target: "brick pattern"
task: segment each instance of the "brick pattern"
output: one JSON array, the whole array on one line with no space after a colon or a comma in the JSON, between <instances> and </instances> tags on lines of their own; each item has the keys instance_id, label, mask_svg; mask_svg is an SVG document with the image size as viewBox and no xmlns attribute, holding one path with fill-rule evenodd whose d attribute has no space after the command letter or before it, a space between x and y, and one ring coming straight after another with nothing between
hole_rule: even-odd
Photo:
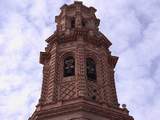
<instances>
[{"instance_id":1,"label":"brick pattern","mask_svg":"<svg viewBox=\"0 0 160 120\"><path fill-rule=\"evenodd\" d=\"M47 91L48 85L47 87L48 82L49 70L49 66L47 63L45 66L44 64L43 71L43 77L42 88L41 92L40 105L42 102L42 105L45 101L47 97Z\"/></svg>"},{"instance_id":2,"label":"brick pattern","mask_svg":"<svg viewBox=\"0 0 160 120\"><path fill-rule=\"evenodd\" d=\"M77 86L77 92L78 96L82 96L86 97L86 82L85 78L86 80L85 73L85 53L83 45L78 45L78 47L76 51L76 68L77 66L76 71L76 76L77 84L76 82Z\"/></svg>"},{"instance_id":3,"label":"brick pattern","mask_svg":"<svg viewBox=\"0 0 160 120\"><path fill-rule=\"evenodd\" d=\"M113 67L112 69L110 65L109 66L107 59L108 61L108 56L110 55L102 51L101 53L102 54L100 55L104 57L101 57L102 68L101 66L102 70L102 72L103 86L104 90L103 88L103 94L105 103L110 106L117 107L118 107L118 103L117 98L115 86L114 79L111 78L114 76L114 72L110 72L113 71Z\"/></svg>"},{"instance_id":4,"label":"brick pattern","mask_svg":"<svg viewBox=\"0 0 160 120\"><path fill-rule=\"evenodd\" d=\"M76 91L75 84L75 80L71 80L73 81L65 82L61 83L60 88L60 100L67 100L72 99L76 97Z\"/></svg>"},{"instance_id":5,"label":"brick pattern","mask_svg":"<svg viewBox=\"0 0 160 120\"><path fill-rule=\"evenodd\" d=\"M76 81L74 80L76 80L75 76L64 77L63 75L64 69L63 71L64 59L68 56L73 56L73 58L75 58L74 51L75 53L74 49L71 50L70 48L69 50L67 46L68 51L67 49L66 51L66 46L63 45L64 47L60 49L63 51L59 52L59 57L58 55L59 60L58 61L57 76L57 81L58 81L57 85L58 89L57 87L58 91L58 100L68 100L74 98L75 98L75 97L77 94L76 87L76 83L75 85ZM71 91L70 92L70 87L73 90ZM69 43L68 45L70 46ZM65 49L64 51L62 50Z\"/></svg>"},{"instance_id":6,"label":"brick pattern","mask_svg":"<svg viewBox=\"0 0 160 120\"><path fill-rule=\"evenodd\" d=\"M119 105L116 92L115 83L114 76L114 72L115 71L111 70L109 75L110 77L110 85L109 83L110 88L110 92L111 96L110 95L111 99L112 103L113 103L114 107L119 107Z\"/></svg>"},{"instance_id":7,"label":"brick pattern","mask_svg":"<svg viewBox=\"0 0 160 120\"><path fill-rule=\"evenodd\" d=\"M102 67L101 65L101 67L102 71L101 69L102 73L103 87L104 100L106 104L111 104L112 101L110 99L111 94L109 90L109 86L108 85L110 81L108 77L108 67L106 59L106 57L102 57L101 60ZM102 53L101 54L102 56L106 56L106 54Z\"/></svg>"},{"instance_id":8,"label":"brick pattern","mask_svg":"<svg viewBox=\"0 0 160 120\"><path fill-rule=\"evenodd\" d=\"M51 49L50 53L51 55L49 64L44 65L43 74L43 83L41 97L40 101L46 101L46 103L55 101L60 100L66 100L71 99L74 97L82 96L90 99L94 96L96 96L96 101L105 103L106 104L110 106L118 106L118 102L116 92L114 80L114 75L113 68L110 67L107 60L108 56L106 52L100 49L95 50L95 46L91 45L84 47L84 42L83 44L77 43L79 44L73 44L78 46L77 47L74 54L75 54L75 80L71 81L71 84L63 83L63 59L62 55L64 55L70 53L70 52L64 50L74 45L72 44L68 44L67 47L62 48L60 49L64 49L63 52L59 53L58 57L57 54L59 50L59 49L56 48L56 44L53 45L55 46ZM86 79L86 65L85 60L88 56L89 57L93 58L96 62L97 76L97 82L93 84L88 82ZM68 92L70 86L71 90L73 89L73 94L72 92ZM64 87L65 84L68 88ZM96 89L96 92L92 92L95 91Z\"/></svg>"},{"instance_id":9,"label":"brick pattern","mask_svg":"<svg viewBox=\"0 0 160 120\"><path fill-rule=\"evenodd\" d=\"M101 88L99 87L98 86L95 82L88 81L87 84L88 82L87 86L88 92L88 97L90 100L100 102L101 98L101 93L100 92Z\"/></svg>"},{"instance_id":10,"label":"brick pattern","mask_svg":"<svg viewBox=\"0 0 160 120\"><path fill-rule=\"evenodd\" d=\"M48 77L49 77L48 82L47 88L48 86L47 91L47 99L46 97L47 102L51 102L56 101L57 97L57 93L58 95L57 90L58 90L57 87L57 70L56 72L57 68L57 51L56 46L58 45L54 44L50 54L51 54L50 61L49 66L50 64L50 73Z\"/></svg>"}]
</instances>

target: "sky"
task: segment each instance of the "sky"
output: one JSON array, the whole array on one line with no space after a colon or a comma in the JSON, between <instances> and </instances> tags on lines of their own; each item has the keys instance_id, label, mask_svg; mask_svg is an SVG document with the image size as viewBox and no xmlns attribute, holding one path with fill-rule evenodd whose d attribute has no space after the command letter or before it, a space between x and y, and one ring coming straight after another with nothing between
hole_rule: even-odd
<instances>
[{"instance_id":1,"label":"sky","mask_svg":"<svg viewBox=\"0 0 160 120\"><path fill-rule=\"evenodd\" d=\"M112 54L120 57L115 70L115 77L118 99L120 104L126 104L128 109L135 120L159 120L160 110L160 35L160 0L86 0L82 0L84 5L95 7L97 10L96 15L101 20L100 25L100 31L104 33L108 39L112 42L112 46L110 48ZM42 65L39 64L39 52L44 50L46 45L45 41L50 35L54 33L56 24L55 23L55 16L60 13L60 8L64 3L69 4L73 3L73 0L0 0L0 120L27 120L31 116L40 97L40 93L42 81Z\"/></svg>"}]
</instances>

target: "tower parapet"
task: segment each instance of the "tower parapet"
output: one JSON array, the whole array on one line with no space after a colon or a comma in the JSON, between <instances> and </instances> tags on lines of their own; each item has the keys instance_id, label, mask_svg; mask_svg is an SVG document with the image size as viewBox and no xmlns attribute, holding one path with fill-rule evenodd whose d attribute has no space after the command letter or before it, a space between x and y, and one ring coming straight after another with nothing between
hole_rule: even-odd
<instances>
[{"instance_id":1,"label":"tower parapet","mask_svg":"<svg viewBox=\"0 0 160 120\"><path fill-rule=\"evenodd\" d=\"M83 5L82 2L78 1L75 1L74 4L68 5L66 5L66 4L61 7L61 12L59 16L56 16L55 21L57 24L57 30L60 31L71 31L75 29L88 30L94 31L98 31L98 28L100 20L95 16L96 9L92 7L89 7L89 8Z\"/></svg>"}]
</instances>

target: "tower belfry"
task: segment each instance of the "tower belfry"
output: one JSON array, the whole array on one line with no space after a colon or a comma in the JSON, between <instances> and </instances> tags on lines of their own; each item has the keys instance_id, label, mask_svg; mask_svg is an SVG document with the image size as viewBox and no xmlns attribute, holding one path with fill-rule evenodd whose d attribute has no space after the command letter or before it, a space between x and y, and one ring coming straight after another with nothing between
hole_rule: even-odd
<instances>
[{"instance_id":1,"label":"tower belfry","mask_svg":"<svg viewBox=\"0 0 160 120\"><path fill-rule=\"evenodd\" d=\"M43 81L42 85L41 96L38 104L35 111L29 120L133 120L133 117L129 116L129 112L126 107L120 108L117 98L115 86L114 73L114 69L118 59L116 56L112 56L109 50L111 43L99 30L98 25L99 27L100 20L95 16L96 9L92 7L87 7L83 5L81 1L76 1L70 5L66 5L66 4L61 7L61 14L55 17L55 21L57 25L56 31L45 41L48 43L46 49L45 47L45 52L40 52L40 62L43 66Z\"/></svg>"}]
</instances>

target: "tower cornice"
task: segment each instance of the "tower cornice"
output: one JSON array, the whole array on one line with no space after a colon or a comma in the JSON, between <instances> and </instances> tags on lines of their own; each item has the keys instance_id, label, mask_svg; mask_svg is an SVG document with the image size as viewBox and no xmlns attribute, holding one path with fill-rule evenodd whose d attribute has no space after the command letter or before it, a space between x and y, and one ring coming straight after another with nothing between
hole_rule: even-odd
<instances>
[{"instance_id":1,"label":"tower cornice","mask_svg":"<svg viewBox=\"0 0 160 120\"><path fill-rule=\"evenodd\" d=\"M120 108L111 108L105 105L104 106L96 103L90 102L84 99L76 99L78 100L68 101L61 101L58 103L57 104L53 103L53 104L51 103L47 105L44 105L44 107L41 107L37 112L36 110L36 115L34 114L32 115L30 119L35 119L36 117L36 120L47 119L52 118L54 116L59 116L67 114L65 113L70 113L72 114L76 112L80 112L82 111L87 112L93 114L95 114L106 117L106 118L110 118L114 120L133 120L133 118L132 116L128 117L129 113L126 109ZM39 116L37 119L37 114Z\"/></svg>"},{"instance_id":2,"label":"tower cornice","mask_svg":"<svg viewBox=\"0 0 160 120\"><path fill-rule=\"evenodd\" d=\"M67 43L65 42L77 41L77 36L80 36L86 39L85 40L84 42L88 42L94 44L98 46L104 46L107 50L112 44L101 32L91 31L83 29L78 30L78 28L76 31L76 29L72 31L58 32L57 31L53 34L47 39L46 40L46 41L48 44L56 42L60 44Z\"/></svg>"}]
</instances>

